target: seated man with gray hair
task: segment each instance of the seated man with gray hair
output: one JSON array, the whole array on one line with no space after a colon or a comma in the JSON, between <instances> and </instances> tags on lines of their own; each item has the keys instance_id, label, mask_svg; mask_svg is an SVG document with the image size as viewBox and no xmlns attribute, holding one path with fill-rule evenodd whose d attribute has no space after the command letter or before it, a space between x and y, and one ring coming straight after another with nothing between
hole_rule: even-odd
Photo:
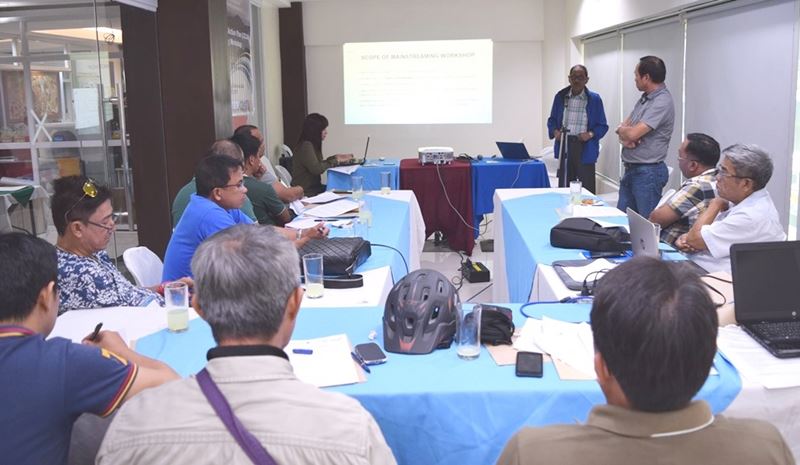
<instances>
[{"instance_id":1,"label":"seated man with gray hair","mask_svg":"<svg viewBox=\"0 0 800 465\"><path fill-rule=\"evenodd\" d=\"M324 391L298 380L283 349L291 339L303 294L297 278L300 274L298 253L292 243L268 226L238 225L219 232L200 245L192 260L196 293L191 304L209 324L217 346L208 351L206 370L239 421L279 464L394 464L395 460L372 416L354 399L340 393ZM168 389L150 389L121 410L107 432L97 458L97 464L194 464L199 463L252 464L248 457L217 415L201 389L198 379L201 374L170 384Z\"/></svg>"},{"instance_id":2,"label":"seated man with gray hair","mask_svg":"<svg viewBox=\"0 0 800 465\"><path fill-rule=\"evenodd\" d=\"M717 171L717 197L713 199L688 232L678 237L674 245L681 250L693 254L688 257L709 272L722 271L731 272L730 257L731 244L778 241L784 241L786 237L771 196L765 188L773 173L773 164L768 154L756 145L735 144L725 149L722 154L724 158Z\"/></svg>"}]
</instances>

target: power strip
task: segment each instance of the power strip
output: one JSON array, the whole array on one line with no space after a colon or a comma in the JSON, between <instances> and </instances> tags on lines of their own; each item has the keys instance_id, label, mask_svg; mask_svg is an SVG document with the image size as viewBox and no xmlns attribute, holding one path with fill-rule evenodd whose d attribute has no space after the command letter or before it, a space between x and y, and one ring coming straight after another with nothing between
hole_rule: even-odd
<instances>
[{"instance_id":1,"label":"power strip","mask_svg":"<svg viewBox=\"0 0 800 465\"><path fill-rule=\"evenodd\" d=\"M472 262L471 260L467 259L465 263L463 264L461 269L462 277L471 283L484 283L490 281L490 272L481 262Z\"/></svg>"}]
</instances>

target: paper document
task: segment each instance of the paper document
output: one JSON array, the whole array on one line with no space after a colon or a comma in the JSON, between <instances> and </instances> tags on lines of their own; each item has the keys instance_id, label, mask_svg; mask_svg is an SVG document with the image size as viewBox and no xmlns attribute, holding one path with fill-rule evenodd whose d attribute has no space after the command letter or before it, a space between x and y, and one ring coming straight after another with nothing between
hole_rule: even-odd
<instances>
[{"instance_id":1,"label":"paper document","mask_svg":"<svg viewBox=\"0 0 800 465\"><path fill-rule=\"evenodd\" d=\"M320 387L324 387L358 383L361 379L351 355L351 348L350 341L345 333L326 337L303 340L291 340L284 350L288 355L295 374L301 381ZM311 350L311 353L294 353L295 349Z\"/></svg>"},{"instance_id":2,"label":"paper document","mask_svg":"<svg viewBox=\"0 0 800 465\"><path fill-rule=\"evenodd\" d=\"M348 175L352 175L360 166L361 165L350 165L348 166L341 166L333 167L328 169L329 171L333 171L341 173Z\"/></svg>"},{"instance_id":3,"label":"paper document","mask_svg":"<svg viewBox=\"0 0 800 465\"><path fill-rule=\"evenodd\" d=\"M596 218L589 218L591 219L596 223L602 227L606 228L609 227L619 227L624 229L629 232L629 228L628 224L623 224L615 223Z\"/></svg>"},{"instance_id":4,"label":"paper document","mask_svg":"<svg viewBox=\"0 0 800 465\"><path fill-rule=\"evenodd\" d=\"M305 209L305 205L300 201L298 200L294 200L296 201L292 201L289 205L289 207L295 214L296 215L301 215Z\"/></svg>"},{"instance_id":5,"label":"paper document","mask_svg":"<svg viewBox=\"0 0 800 465\"><path fill-rule=\"evenodd\" d=\"M528 318L521 332L514 345L517 350L544 353L567 364L584 375L586 379L595 379L594 362L594 348L591 328L587 322L575 323L564 322L547 317L544 317L540 320Z\"/></svg>"},{"instance_id":6,"label":"paper document","mask_svg":"<svg viewBox=\"0 0 800 465\"><path fill-rule=\"evenodd\" d=\"M73 99L73 105L75 117L75 129L83 129L99 127L100 118L99 113L99 97L97 88L91 87L89 88L76 88L72 89Z\"/></svg>"},{"instance_id":7,"label":"paper document","mask_svg":"<svg viewBox=\"0 0 800 465\"><path fill-rule=\"evenodd\" d=\"M353 212L359 208L359 204L352 200L342 199L337 201L307 209L304 213L304 215L322 218L336 217L352 211Z\"/></svg>"},{"instance_id":8,"label":"paper document","mask_svg":"<svg viewBox=\"0 0 800 465\"><path fill-rule=\"evenodd\" d=\"M302 199L302 202L308 204L321 204L335 201L341 199L342 197L330 191L327 191L312 197L306 197Z\"/></svg>"},{"instance_id":9,"label":"paper document","mask_svg":"<svg viewBox=\"0 0 800 465\"><path fill-rule=\"evenodd\" d=\"M305 294L301 303L301 308L339 308L372 307L383 306L392 287L391 268L386 266L362 273L364 283L363 287L346 289L325 289L323 297L312 299Z\"/></svg>"},{"instance_id":10,"label":"paper document","mask_svg":"<svg viewBox=\"0 0 800 465\"><path fill-rule=\"evenodd\" d=\"M725 358L733 364L743 377L760 384L769 389L773 389L800 386L800 358L780 359L775 357L739 327L734 325L719 328L717 343L719 349Z\"/></svg>"},{"instance_id":11,"label":"paper document","mask_svg":"<svg viewBox=\"0 0 800 465\"><path fill-rule=\"evenodd\" d=\"M606 259L598 259L585 266L565 267L561 268L569 275L571 279L581 284L592 273L599 272L595 275L593 275L589 278L593 282L596 276L598 280L603 276L603 273L598 273L602 270L610 270L616 267L618 265Z\"/></svg>"},{"instance_id":12,"label":"paper document","mask_svg":"<svg viewBox=\"0 0 800 465\"><path fill-rule=\"evenodd\" d=\"M61 315L57 318L55 326L48 338L59 337L70 339L74 342L80 343L84 337L90 334L98 323L103 322L102 330L112 330L118 332L123 339L128 343L167 328L167 319L166 308L161 307L156 304L146 307L114 307L86 310L71 310ZM197 313L190 307L189 312L190 320L197 318Z\"/></svg>"},{"instance_id":13,"label":"paper document","mask_svg":"<svg viewBox=\"0 0 800 465\"><path fill-rule=\"evenodd\" d=\"M302 217L297 217L292 221L284 226L287 228L296 229L307 229L312 228L319 224L318 220L314 218Z\"/></svg>"}]
</instances>

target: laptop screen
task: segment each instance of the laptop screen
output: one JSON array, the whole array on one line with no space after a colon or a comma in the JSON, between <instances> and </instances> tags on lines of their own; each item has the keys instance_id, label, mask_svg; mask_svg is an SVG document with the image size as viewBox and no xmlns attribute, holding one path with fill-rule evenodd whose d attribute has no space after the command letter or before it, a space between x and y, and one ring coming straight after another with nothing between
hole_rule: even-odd
<instances>
[{"instance_id":1,"label":"laptop screen","mask_svg":"<svg viewBox=\"0 0 800 465\"><path fill-rule=\"evenodd\" d=\"M800 317L800 241L777 242L746 244L736 244L731 247L731 262L734 292L734 306L737 322L758 321L772 321L789 320Z\"/></svg>"}]
</instances>

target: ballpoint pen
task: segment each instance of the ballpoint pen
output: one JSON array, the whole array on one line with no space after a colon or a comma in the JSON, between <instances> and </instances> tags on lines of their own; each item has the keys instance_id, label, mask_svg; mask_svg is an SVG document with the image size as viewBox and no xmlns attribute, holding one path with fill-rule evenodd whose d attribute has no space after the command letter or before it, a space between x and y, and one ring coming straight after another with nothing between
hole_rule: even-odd
<instances>
[{"instance_id":1,"label":"ballpoint pen","mask_svg":"<svg viewBox=\"0 0 800 465\"><path fill-rule=\"evenodd\" d=\"M350 352L353 359L357 362L366 373L371 373L371 371L361 356L354 352Z\"/></svg>"},{"instance_id":2,"label":"ballpoint pen","mask_svg":"<svg viewBox=\"0 0 800 465\"><path fill-rule=\"evenodd\" d=\"M94 330L91 335L87 338L90 341L95 341L103 325L102 321L96 325L96 326Z\"/></svg>"}]
</instances>

